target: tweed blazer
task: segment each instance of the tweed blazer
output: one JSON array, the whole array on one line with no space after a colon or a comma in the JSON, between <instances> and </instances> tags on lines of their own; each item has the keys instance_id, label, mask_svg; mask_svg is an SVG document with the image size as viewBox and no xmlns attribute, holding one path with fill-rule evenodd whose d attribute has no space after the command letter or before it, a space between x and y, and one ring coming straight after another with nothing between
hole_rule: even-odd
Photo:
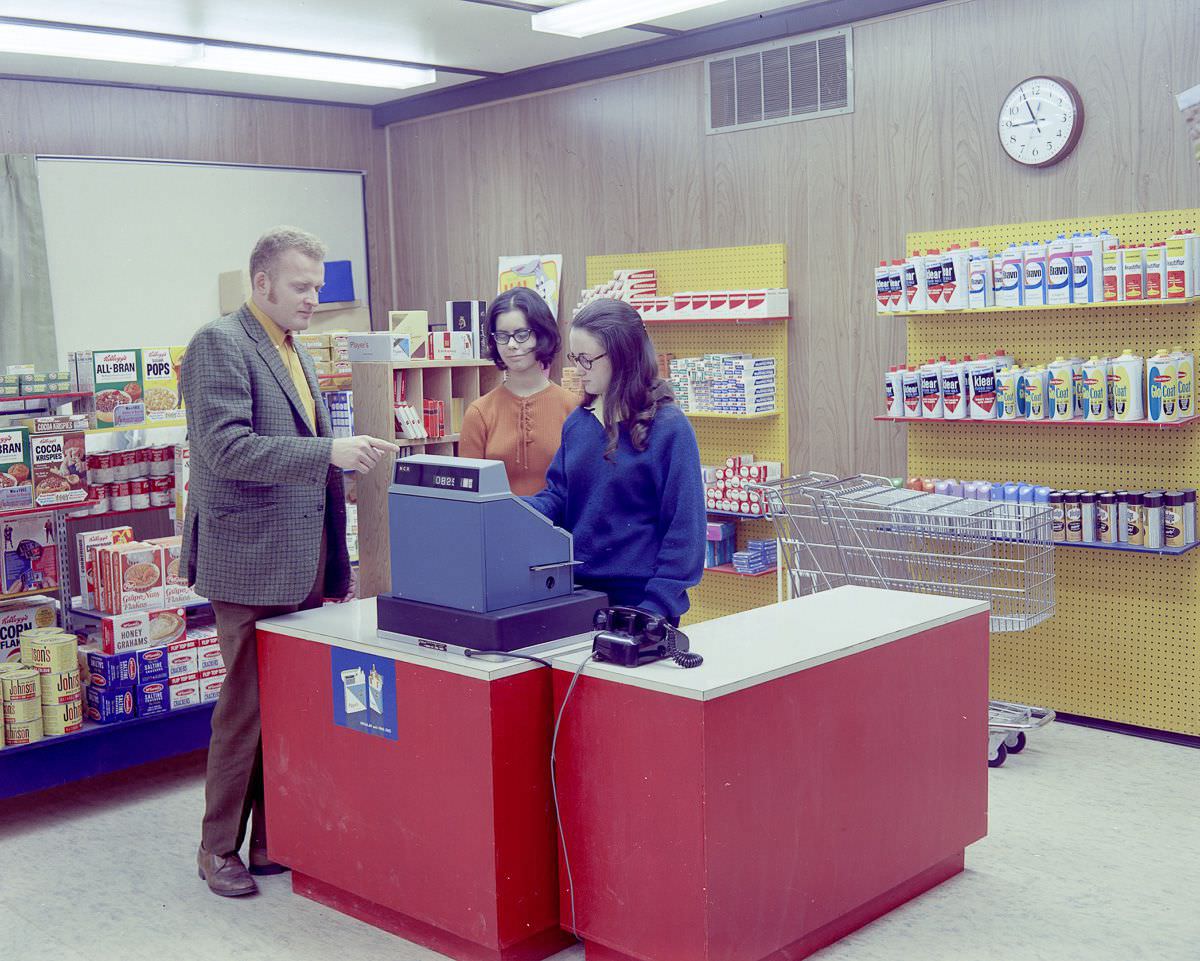
<instances>
[{"instance_id":1,"label":"tweed blazer","mask_svg":"<svg viewBox=\"0 0 1200 961\"><path fill-rule=\"evenodd\" d=\"M180 383L185 402L191 463L182 548L187 579L199 594L213 600L258 606L299 604L310 592L315 581L322 531L327 535L326 597L341 597L348 591L350 568L345 540L346 521L342 472L330 464L332 433L329 414L321 398L313 362L304 349L297 352L316 405L316 431L310 426L293 382L273 342L245 304L238 311L205 325L192 337L181 366Z\"/></svg>"}]
</instances>

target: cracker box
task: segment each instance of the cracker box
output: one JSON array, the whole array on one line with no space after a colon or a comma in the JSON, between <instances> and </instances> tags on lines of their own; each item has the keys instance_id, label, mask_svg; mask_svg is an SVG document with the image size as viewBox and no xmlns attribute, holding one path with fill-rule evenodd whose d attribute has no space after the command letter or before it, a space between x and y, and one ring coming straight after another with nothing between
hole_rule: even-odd
<instances>
[{"instance_id":1,"label":"cracker box","mask_svg":"<svg viewBox=\"0 0 1200 961\"><path fill-rule=\"evenodd\" d=\"M167 713L170 709L169 685L167 681L157 680L139 684L135 689L136 712L138 717L147 717Z\"/></svg>"},{"instance_id":2,"label":"cracker box","mask_svg":"<svg viewBox=\"0 0 1200 961\"><path fill-rule=\"evenodd\" d=\"M124 526L97 531L77 532L76 537L76 548L77 570L81 601L84 608L94 609L100 607L95 596L96 573L94 561L94 548L129 542L133 540L132 527Z\"/></svg>"},{"instance_id":3,"label":"cracker box","mask_svg":"<svg viewBox=\"0 0 1200 961\"><path fill-rule=\"evenodd\" d=\"M39 507L62 506L81 502L88 499L87 462L85 447L85 434L81 431L59 433L35 434L28 436L34 487L33 493L35 505Z\"/></svg>"},{"instance_id":4,"label":"cracker box","mask_svg":"<svg viewBox=\"0 0 1200 961\"><path fill-rule=\"evenodd\" d=\"M159 425L184 421L183 402L179 384L179 372L186 347L162 347L142 349L142 397L147 423Z\"/></svg>"},{"instance_id":5,"label":"cracker box","mask_svg":"<svg viewBox=\"0 0 1200 961\"><path fill-rule=\"evenodd\" d=\"M164 590L166 607L178 607L203 600L186 582L186 577L183 572L182 543L181 534L168 537L149 539L146 543L162 546L164 552L165 574Z\"/></svg>"},{"instance_id":6,"label":"cracker box","mask_svg":"<svg viewBox=\"0 0 1200 961\"><path fill-rule=\"evenodd\" d=\"M0 603L0 663L19 660L21 635L30 629L51 627L55 626L57 619L56 603L47 597L37 599L21 599Z\"/></svg>"},{"instance_id":7,"label":"cracker box","mask_svg":"<svg viewBox=\"0 0 1200 961\"><path fill-rule=\"evenodd\" d=\"M0 593L7 594L23 593L35 590L47 590L58 586L58 553L55 537L55 523L50 514L29 515L3 518L0 523L3 533L3 570L0 579Z\"/></svg>"},{"instance_id":8,"label":"cracker box","mask_svg":"<svg viewBox=\"0 0 1200 961\"><path fill-rule=\"evenodd\" d=\"M200 672L199 679L201 703L211 703L217 701L226 676L224 668Z\"/></svg>"},{"instance_id":9,"label":"cracker box","mask_svg":"<svg viewBox=\"0 0 1200 961\"><path fill-rule=\"evenodd\" d=\"M136 651L129 651L113 654L107 654L97 646L89 645L79 649L86 663L89 685L98 688L126 688L134 686L138 681L140 676Z\"/></svg>"},{"instance_id":10,"label":"cracker box","mask_svg":"<svg viewBox=\"0 0 1200 961\"><path fill-rule=\"evenodd\" d=\"M147 683L151 681L159 681L166 683L169 678L169 661L166 644L151 647L141 648L131 653L135 660L137 679L139 683Z\"/></svg>"},{"instance_id":11,"label":"cracker box","mask_svg":"<svg viewBox=\"0 0 1200 961\"><path fill-rule=\"evenodd\" d=\"M142 350L134 348L93 351L94 399L98 427L124 426L144 423L146 419L143 398Z\"/></svg>"},{"instance_id":12,"label":"cracker box","mask_svg":"<svg viewBox=\"0 0 1200 961\"><path fill-rule=\"evenodd\" d=\"M33 495L32 472L27 429L18 427L0 430L0 511L25 509L33 507Z\"/></svg>"},{"instance_id":13,"label":"cracker box","mask_svg":"<svg viewBox=\"0 0 1200 961\"><path fill-rule=\"evenodd\" d=\"M168 683L170 710L175 710L200 705L200 679L197 673L171 678Z\"/></svg>"},{"instance_id":14,"label":"cracker box","mask_svg":"<svg viewBox=\"0 0 1200 961\"><path fill-rule=\"evenodd\" d=\"M196 638L185 637L167 645L168 677L174 678L198 674L198 650Z\"/></svg>"},{"instance_id":15,"label":"cracker box","mask_svg":"<svg viewBox=\"0 0 1200 961\"><path fill-rule=\"evenodd\" d=\"M214 636L211 640L199 640L196 648L197 658L197 669L202 672L216 670L224 670L225 666L220 646L217 640Z\"/></svg>"},{"instance_id":16,"label":"cracker box","mask_svg":"<svg viewBox=\"0 0 1200 961\"><path fill-rule=\"evenodd\" d=\"M165 608L165 553L161 545L154 545L141 542L134 542L113 548L111 561L112 579L110 589L112 593L112 614L122 614L137 611L155 611Z\"/></svg>"},{"instance_id":17,"label":"cracker box","mask_svg":"<svg viewBox=\"0 0 1200 961\"><path fill-rule=\"evenodd\" d=\"M100 646L105 653L112 654L175 643L186 637L186 618L183 608L164 609L127 613L102 617L100 623Z\"/></svg>"},{"instance_id":18,"label":"cracker box","mask_svg":"<svg viewBox=\"0 0 1200 961\"><path fill-rule=\"evenodd\" d=\"M136 700L134 688L108 688L89 685L85 696L88 718L95 722L104 724L118 722L131 719L136 716Z\"/></svg>"}]
</instances>

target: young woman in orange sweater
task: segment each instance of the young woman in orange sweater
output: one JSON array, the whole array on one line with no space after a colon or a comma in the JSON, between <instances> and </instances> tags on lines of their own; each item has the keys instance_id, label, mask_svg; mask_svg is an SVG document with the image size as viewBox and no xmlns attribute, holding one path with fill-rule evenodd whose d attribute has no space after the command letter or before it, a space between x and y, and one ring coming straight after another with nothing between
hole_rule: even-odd
<instances>
[{"instance_id":1,"label":"young woman in orange sweater","mask_svg":"<svg viewBox=\"0 0 1200 961\"><path fill-rule=\"evenodd\" d=\"M485 336L496 366L507 373L505 382L470 405L464 416L458 455L504 461L511 490L518 495L533 495L545 488L545 474L559 446L563 423L580 402L579 396L550 381L547 373L559 350L562 339L550 308L538 294L526 288L515 288L496 296L487 313Z\"/></svg>"}]
</instances>

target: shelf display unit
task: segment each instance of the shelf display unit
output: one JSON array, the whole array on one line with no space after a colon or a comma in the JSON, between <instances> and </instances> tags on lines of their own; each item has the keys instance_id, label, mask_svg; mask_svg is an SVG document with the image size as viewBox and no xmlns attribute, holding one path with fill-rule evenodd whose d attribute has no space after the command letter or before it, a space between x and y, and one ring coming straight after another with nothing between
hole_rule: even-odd
<instances>
[{"instance_id":1,"label":"shelf display unit","mask_svg":"<svg viewBox=\"0 0 1200 961\"><path fill-rule=\"evenodd\" d=\"M1010 701L1047 705L1061 712L1189 735L1200 735L1200 665L1195 610L1200 597L1199 554L1181 549L1072 549L1092 546L1071 543L1056 554L1056 616L1030 631L992 636L991 696ZM1135 490L1200 487L1200 435L1190 428L1157 432L1126 428L1161 426L1144 422L1116 423L1044 422L1054 427L1087 427L1080 431L972 430L980 421L962 421L964 429L944 429L947 421L907 421L908 476L1050 480L1065 488L1094 490L1118 487ZM1200 298L1187 301L1075 305L1071 308L994 308L981 311L934 311L906 317L908 363L919 364L930 356L990 353L1000 347L1021 361L1041 363L1057 356L1112 356L1127 348L1146 356L1161 348L1200 349ZM994 251L1013 243L1105 227L1123 243L1157 242L1184 228L1200 227L1200 210L1189 209L908 234L904 249L940 249L977 240ZM1191 420L1171 426L1189 428Z\"/></svg>"},{"instance_id":2,"label":"shelf display unit","mask_svg":"<svg viewBox=\"0 0 1200 961\"><path fill-rule=\"evenodd\" d=\"M693 412L688 414L697 435L702 463L722 467L728 456L752 452L758 459L782 462L785 477L788 471L788 318L772 318L750 323L735 320L667 321L647 325L657 352L686 357L721 352L743 352L775 359L777 410L769 414L727 415ZM590 287L608 281L618 269L656 269L659 297L683 291L734 290L787 287L786 247L782 243L739 247L588 256L586 284ZM686 625L774 603L780 598L780 576L730 576L731 570L706 570L700 585L689 592L692 607L682 621ZM752 539L774 539L774 529L767 519L709 511L712 517L737 517L737 549Z\"/></svg>"}]
</instances>

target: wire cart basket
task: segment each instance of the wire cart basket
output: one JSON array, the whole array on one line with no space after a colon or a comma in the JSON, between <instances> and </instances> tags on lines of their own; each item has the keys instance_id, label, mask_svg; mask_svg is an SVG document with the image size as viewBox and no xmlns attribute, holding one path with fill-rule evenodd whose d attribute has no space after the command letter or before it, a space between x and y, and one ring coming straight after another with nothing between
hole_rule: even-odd
<instances>
[{"instance_id":1,"label":"wire cart basket","mask_svg":"<svg viewBox=\"0 0 1200 961\"><path fill-rule=\"evenodd\" d=\"M1055 614L1052 515L1048 506L986 501L894 488L886 479L864 474L846 478L813 472L756 485L774 525L791 593L800 596L849 584L989 601L992 633L1029 630ZM1054 713L1048 709L991 701L989 712L989 765L1000 766L1008 755L1024 749L1025 733L1053 721Z\"/></svg>"}]
</instances>

